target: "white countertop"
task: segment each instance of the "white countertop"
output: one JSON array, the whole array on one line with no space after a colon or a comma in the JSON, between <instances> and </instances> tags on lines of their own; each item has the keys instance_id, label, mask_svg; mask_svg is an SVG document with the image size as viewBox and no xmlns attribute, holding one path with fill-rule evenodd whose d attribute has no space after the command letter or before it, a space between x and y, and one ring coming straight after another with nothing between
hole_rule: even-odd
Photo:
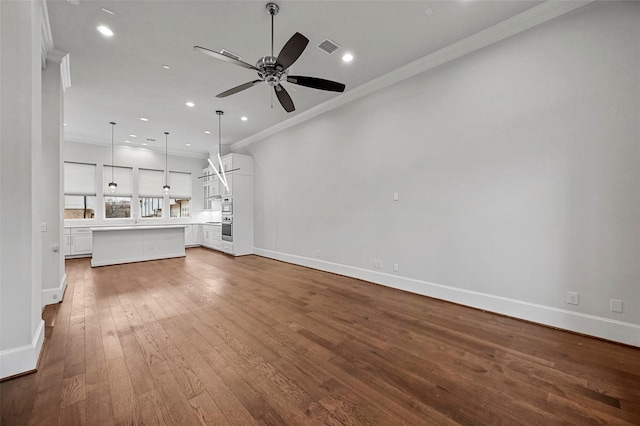
<instances>
[{"instance_id":1,"label":"white countertop","mask_svg":"<svg viewBox=\"0 0 640 426\"><path fill-rule=\"evenodd\" d=\"M142 230L159 229L165 229L184 228L190 224L176 224L174 225L140 225L118 226L108 226L94 227L90 228L93 232L116 231Z\"/></svg>"}]
</instances>

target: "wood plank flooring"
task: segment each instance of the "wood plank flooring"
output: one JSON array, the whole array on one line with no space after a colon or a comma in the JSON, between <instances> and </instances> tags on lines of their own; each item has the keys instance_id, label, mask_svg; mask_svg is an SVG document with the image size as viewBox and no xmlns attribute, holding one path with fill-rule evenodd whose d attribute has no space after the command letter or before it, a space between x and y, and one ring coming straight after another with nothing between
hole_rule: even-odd
<instances>
[{"instance_id":1,"label":"wood plank flooring","mask_svg":"<svg viewBox=\"0 0 640 426\"><path fill-rule=\"evenodd\" d=\"M0 383L2 425L288 425L435 425L524 424L537 425L640 424L640 349L598 340L375 285L370 283L253 256L234 258L202 248L188 249L187 257L91 269L89 259L67 260L68 287L63 303L46 308L47 336L38 372Z\"/></svg>"}]
</instances>

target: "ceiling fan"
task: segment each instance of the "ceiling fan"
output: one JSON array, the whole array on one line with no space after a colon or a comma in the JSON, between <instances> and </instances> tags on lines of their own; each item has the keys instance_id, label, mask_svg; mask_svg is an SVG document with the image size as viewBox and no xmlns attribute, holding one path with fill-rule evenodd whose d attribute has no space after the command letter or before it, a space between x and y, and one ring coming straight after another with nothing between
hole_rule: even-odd
<instances>
[{"instance_id":1,"label":"ceiling fan","mask_svg":"<svg viewBox=\"0 0 640 426\"><path fill-rule=\"evenodd\" d=\"M342 92L346 89L344 84L320 78L304 76L294 76L288 75L288 69L299 57L305 49L309 41L305 36L297 32L290 38L275 58L273 51L273 27L274 17L279 11L278 5L274 3L268 3L265 8L271 17L271 56L265 56L258 60L255 66L228 55L198 46L192 47L195 51L232 63L245 68L255 70L260 78L240 85L219 94L215 97L223 98L247 89L263 81L274 88L275 94L283 108L288 112L294 111L295 107L290 96L281 83L286 82L316 89L328 91Z\"/></svg>"}]
</instances>

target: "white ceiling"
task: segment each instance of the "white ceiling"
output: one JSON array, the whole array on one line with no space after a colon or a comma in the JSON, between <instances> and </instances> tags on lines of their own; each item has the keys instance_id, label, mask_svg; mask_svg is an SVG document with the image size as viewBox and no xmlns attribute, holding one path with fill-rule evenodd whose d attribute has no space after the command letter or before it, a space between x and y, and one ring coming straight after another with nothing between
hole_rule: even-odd
<instances>
[{"instance_id":1,"label":"white ceiling","mask_svg":"<svg viewBox=\"0 0 640 426\"><path fill-rule=\"evenodd\" d=\"M133 1L48 0L47 4L55 47L70 53L71 87L65 91L65 137L69 140L111 144L111 121L116 121L115 142L139 146L145 141L150 149L164 151L164 131L170 132L168 143L170 152L203 156L218 143L218 120L214 110L222 110L222 144L230 144L240 141L313 107L341 95L284 83L296 106L296 112L286 113L273 95L273 107L270 87L264 83L223 99L215 98L218 93L257 78L255 72L193 51L192 46L198 45L217 51L227 49L251 64L270 53L271 20L265 9L266 1ZM419 1L298 1L277 1L281 11L275 18L275 57L294 32L300 32L311 41L291 70L290 74L320 77L346 84L346 92L453 43L537 5L538 1L479 0ZM328 38L342 47L330 55L316 47ZM95 28L105 24L115 32L112 38L104 38ZM356 57L351 64L342 63L341 56L348 51ZM194 109L184 105L188 100L195 103ZM100 8L106 8L116 14L105 13Z\"/></svg>"}]
</instances>

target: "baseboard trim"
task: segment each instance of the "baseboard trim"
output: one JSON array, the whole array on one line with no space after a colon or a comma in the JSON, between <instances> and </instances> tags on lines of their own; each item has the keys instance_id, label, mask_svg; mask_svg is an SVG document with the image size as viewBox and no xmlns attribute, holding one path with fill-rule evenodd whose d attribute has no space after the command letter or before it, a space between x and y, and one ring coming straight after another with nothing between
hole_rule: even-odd
<instances>
[{"instance_id":1,"label":"baseboard trim","mask_svg":"<svg viewBox=\"0 0 640 426\"><path fill-rule=\"evenodd\" d=\"M37 328L33 336L31 344L25 345L10 349L0 351L0 380L6 379L15 376L36 370L40 354L44 340L44 320L40 320Z\"/></svg>"},{"instance_id":2,"label":"baseboard trim","mask_svg":"<svg viewBox=\"0 0 640 426\"><path fill-rule=\"evenodd\" d=\"M633 346L640 347L640 325L605 318L493 295L389 274L331 262L263 249L255 248L254 253L260 256L355 278L390 287L483 310L569 331Z\"/></svg>"},{"instance_id":3,"label":"baseboard trim","mask_svg":"<svg viewBox=\"0 0 640 426\"><path fill-rule=\"evenodd\" d=\"M64 273L58 288L48 289L43 289L41 297L42 301L42 310L47 305L58 303L62 302L67 283L67 277Z\"/></svg>"}]
</instances>

